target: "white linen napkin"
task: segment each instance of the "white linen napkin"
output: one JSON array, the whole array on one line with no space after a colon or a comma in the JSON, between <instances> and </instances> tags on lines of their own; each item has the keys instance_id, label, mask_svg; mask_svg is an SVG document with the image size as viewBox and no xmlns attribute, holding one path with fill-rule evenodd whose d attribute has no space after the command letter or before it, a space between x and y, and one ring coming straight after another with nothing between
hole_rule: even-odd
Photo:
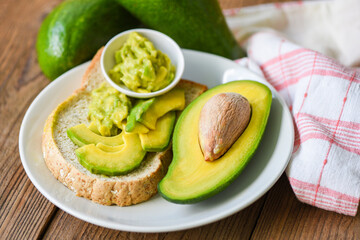
<instances>
[{"instance_id":1,"label":"white linen napkin","mask_svg":"<svg viewBox=\"0 0 360 240\"><path fill-rule=\"evenodd\" d=\"M360 198L360 72L355 68L344 67L359 65L360 61L360 48L356 45L360 37L360 1L340 1L302 2L282 4L269 4L256 7L225 10L227 20L236 37L243 43L248 53L248 59L237 61L255 71L261 70L264 77L286 100L294 120L295 134L294 151L286 171L289 181L296 196L301 201L320 208L348 215L355 216Z\"/></svg>"},{"instance_id":2,"label":"white linen napkin","mask_svg":"<svg viewBox=\"0 0 360 240\"><path fill-rule=\"evenodd\" d=\"M239 42L244 41L253 33L269 29L272 29L282 33L290 40L304 47L318 51L330 57L337 59L346 66L360 66L360 48L358 45L360 38L360 1L356 0L337 0L333 1L302 1L283 3L261 5L236 9L229 9L224 11L227 22Z\"/></svg>"}]
</instances>

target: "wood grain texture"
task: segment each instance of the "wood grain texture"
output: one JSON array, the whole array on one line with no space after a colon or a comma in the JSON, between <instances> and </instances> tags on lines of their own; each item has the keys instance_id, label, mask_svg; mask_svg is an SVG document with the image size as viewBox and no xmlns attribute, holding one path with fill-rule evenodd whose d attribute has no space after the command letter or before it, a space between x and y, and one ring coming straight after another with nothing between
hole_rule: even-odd
<instances>
[{"instance_id":1,"label":"wood grain texture","mask_svg":"<svg viewBox=\"0 0 360 240\"><path fill-rule=\"evenodd\" d=\"M298 201L293 193L285 174L271 190L267 196L265 204L252 235L252 239L360 239L360 213L356 217L352 217L327 211L304 204Z\"/></svg>"},{"instance_id":2,"label":"wood grain texture","mask_svg":"<svg viewBox=\"0 0 360 240\"><path fill-rule=\"evenodd\" d=\"M0 42L1 49L0 54L0 122L1 129L0 136L0 239L29 239L36 238L44 231L56 208L37 191L26 175L20 161L18 147L18 138L20 125L27 108L39 92L48 84L48 80L42 75L37 63L34 45L38 28L46 11L50 11L54 5L49 5L44 9L44 1L34 1L30 4L24 0L14 2L10 0L2 0L0 7L0 31L1 35Z\"/></svg>"},{"instance_id":3,"label":"wood grain texture","mask_svg":"<svg viewBox=\"0 0 360 240\"><path fill-rule=\"evenodd\" d=\"M36 239L40 238L53 239L162 239L166 240L179 239L347 239L360 239L360 215L353 217L346 216L318 209L299 202L295 197L287 180L284 175L265 196L244 210L220 221L204 226L188 230L168 233L149 234L122 232L96 226L80 220L60 210L42 196L40 192L33 186L22 167L18 151L18 138L20 125L27 108L36 96L49 82L42 74L37 63L35 48L36 37L39 26L44 18L61 0L36 0L32 1L20 0L0 0L0 121L0 239ZM219 0L223 9L253 5L268 2L281 2L285 0Z\"/></svg>"}]
</instances>

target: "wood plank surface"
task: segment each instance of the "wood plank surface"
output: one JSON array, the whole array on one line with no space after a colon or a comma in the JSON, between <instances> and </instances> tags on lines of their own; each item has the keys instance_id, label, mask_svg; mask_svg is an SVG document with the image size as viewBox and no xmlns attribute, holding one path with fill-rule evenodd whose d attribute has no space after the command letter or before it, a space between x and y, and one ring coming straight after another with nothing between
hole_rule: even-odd
<instances>
[{"instance_id":1,"label":"wood plank surface","mask_svg":"<svg viewBox=\"0 0 360 240\"><path fill-rule=\"evenodd\" d=\"M56 2L46 3L46 1L30 1L22 0L18 1L2 0L0 4L0 44L1 48L0 55L0 123L1 128L0 137L0 239L31 239L36 238L44 232L55 211L56 207L41 195L26 175L20 160L18 148L18 138L20 125L27 108L36 96L49 82L42 74L37 64L35 48L36 35L40 24L46 13L53 8Z\"/></svg>"},{"instance_id":2,"label":"wood plank surface","mask_svg":"<svg viewBox=\"0 0 360 240\"><path fill-rule=\"evenodd\" d=\"M281 178L269 192L249 207L227 218L208 225L188 230L168 233L132 233L112 230L94 225L78 219L64 212L56 207L50 202L36 189L27 176L21 164L18 148L18 138L20 125L27 108L36 96L49 82L41 72L37 63L35 48L36 37L39 26L44 18L61 0L36 0L32 1L20 0L0 0L0 121L0 239L125 239L264 239L360 239L360 216L350 217L318 209L299 202L293 193L285 175ZM223 9L253 5L268 2L284 2L273 0L220 0L220 4Z\"/></svg>"},{"instance_id":3,"label":"wood plank surface","mask_svg":"<svg viewBox=\"0 0 360 240\"><path fill-rule=\"evenodd\" d=\"M285 175L285 174L269 192L266 198L266 201L259 218L255 229L252 235L252 239L338 239L360 239L360 215L352 217L327 211L302 203L297 200Z\"/></svg>"}]
</instances>

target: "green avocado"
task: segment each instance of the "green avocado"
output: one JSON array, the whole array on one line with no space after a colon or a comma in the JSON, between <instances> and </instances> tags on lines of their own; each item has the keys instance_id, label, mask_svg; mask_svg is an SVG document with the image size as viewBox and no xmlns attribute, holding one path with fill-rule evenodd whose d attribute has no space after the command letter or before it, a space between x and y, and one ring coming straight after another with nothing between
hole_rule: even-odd
<instances>
[{"instance_id":1,"label":"green avocado","mask_svg":"<svg viewBox=\"0 0 360 240\"><path fill-rule=\"evenodd\" d=\"M228 27L217 0L150 0L117 0L130 12L139 19L146 25L154 29L164 33L172 38L183 48L198 50L220 55L232 59L237 59L245 56L244 52L239 46Z\"/></svg>"},{"instance_id":2,"label":"green avocado","mask_svg":"<svg viewBox=\"0 0 360 240\"><path fill-rule=\"evenodd\" d=\"M166 93L155 98L154 103L145 111L140 114L136 115L136 120L144 125L150 129L155 130L156 124L157 119L161 117L170 111L183 110L185 106L185 94L183 89L179 88L175 88L170 91Z\"/></svg>"},{"instance_id":3,"label":"green avocado","mask_svg":"<svg viewBox=\"0 0 360 240\"><path fill-rule=\"evenodd\" d=\"M95 133L96 134L101 135L99 131L98 130L97 124L93 121L91 122L90 123L88 127L88 129Z\"/></svg>"},{"instance_id":4,"label":"green avocado","mask_svg":"<svg viewBox=\"0 0 360 240\"><path fill-rule=\"evenodd\" d=\"M110 146L116 146L120 145L124 143L123 138L123 132L115 136L109 137L102 136L97 134L92 131L84 124L80 124L75 126L68 129L67 132L68 137L77 145L81 147L82 146L89 144L94 144L101 143Z\"/></svg>"},{"instance_id":5,"label":"green avocado","mask_svg":"<svg viewBox=\"0 0 360 240\"><path fill-rule=\"evenodd\" d=\"M124 145L120 151L112 152L106 152L97 147L93 144L86 145L75 150L75 152L78 158L81 165L82 165L91 172L97 174L103 174L109 176L113 176L122 175L127 173L133 170L139 166L146 155L146 151L143 150L141 144L138 134L128 133L123 134Z\"/></svg>"},{"instance_id":6,"label":"green avocado","mask_svg":"<svg viewBox=\"0 0 360 240\"><path fill-rule=\"evenodd\" d=\"M96 147L103 151L108 152L117 152L123 149L124 148L124 144L116 146L112 146L106 145L102 143L98 143L97 142Z\"/></svg>"},{"instance_id":7,"label":"green avocado","mask_svg":"<svg viewBox=\"0 0 360 240\"><path fill-rule=\"evenodd\" d=\"M233 181L243 170L253 155L260 142L266 126L270 110L272 99L272 94L269 88L262 84L254 81L236 81L221 85L209 90L200 96L185 109L178 120L174 130L173 143L173 160L166 175L158 185L159 193L166 199L172 202L179 203L195 203L207 198L221 191ZM200 112L206 102L214 95L226 92L233 92L238 93L245 97L250 103L252 111L251 119L246 129L224 155L215 161L210 162L205 160L198 141L199 123Z\"/></svg>"},{"instance_id":8,"label":"green avocado","mask_svg":"<svg viewBox=\"0 0 360 240\"><path fill-rule=\"evenodd\" d=\"M139 21L128 12L118 3L114 0L66 0L60 4L46 17L41 26L38 34L36 46L39 65L46 76L51 80L53 80L66 71L92 58L98 49L102 46L115 35L125 30L134 28L139 25Z\"/></svg>"},{"instance_id":9,"label":"green avocado","mask_svg":"<svg viewBox=\"0 0 360 240\"><path fill-rule=\"evenodd\" d=\"M155 99L156 98L150 98L152 99L144 100L139 100L131 110L128 117L127 118L127 122L125 127L125 131L127 132L131 132L146 133L146 130L145 132L140 129L144 129L143 130L147 129L145 126L135 120L138 118L140 118L141 115L148 110L150 106L154 103Z\"/></svg>"},{"instance_id":10,"label":"green avocado","mask_svg":"<svg viewBox=\"0 0 360 240\"><path fill-rule=\"evenodd\" d=\"M141 133L145 133L149 132L149 129L142 124L138 122L134 121L136 122L133 122L134 125L131 129L131 131L126 131L126 127L127 123L126 122L123 126L123 130L124 128L126 132L131 133L136 133L140 134Z\"/></svg>"},{"instance_id":11,"label":"green avocado","mask_svg":"<svg viewBox=\"0 0 360 240\"><path fill-rule=\"evenodd\" d=\"M145 151L152 152L158 152L162 151L168 147L172 134L176 118L176 112L172 111L166 114L160 118L158 119L155 130L151 130L147 133L143 134L139 134L141 142L142 147Z\"/></svg>"}]
</instances>

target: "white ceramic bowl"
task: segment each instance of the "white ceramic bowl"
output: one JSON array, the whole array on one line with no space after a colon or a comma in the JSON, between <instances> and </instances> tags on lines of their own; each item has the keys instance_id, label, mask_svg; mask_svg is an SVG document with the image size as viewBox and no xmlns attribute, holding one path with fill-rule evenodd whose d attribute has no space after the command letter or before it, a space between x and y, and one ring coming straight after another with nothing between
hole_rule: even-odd
<instances>
[{"instance_id":1,"label":"white ceramic bowl","mask_svg":"<svg viewBox=\"0 0 360 240\"><path fill-rule=\"evenodd\" d=\"M133 29L121 33L115 36L106 44L101 57L101 69L106 79L114 88L123 93L129 96L137 98L148 98L160 95L165 93L173 88L179 82L184 70L184 57L182 52L180 48L176 42L166 35L160 32L154 30L146 29ZM136 32L142 35L148 39L154 44L155 48L168 55L172 63L176 69L175 76L172 82L166 87L155 92L147 93L141 93L135 92L129 89L123 84L120 85L116 83L109 77L108 73L115 65L115 52L120 49L123 44L127 40L128 36L131 32Z\"/></svg>"}]
</instances>

